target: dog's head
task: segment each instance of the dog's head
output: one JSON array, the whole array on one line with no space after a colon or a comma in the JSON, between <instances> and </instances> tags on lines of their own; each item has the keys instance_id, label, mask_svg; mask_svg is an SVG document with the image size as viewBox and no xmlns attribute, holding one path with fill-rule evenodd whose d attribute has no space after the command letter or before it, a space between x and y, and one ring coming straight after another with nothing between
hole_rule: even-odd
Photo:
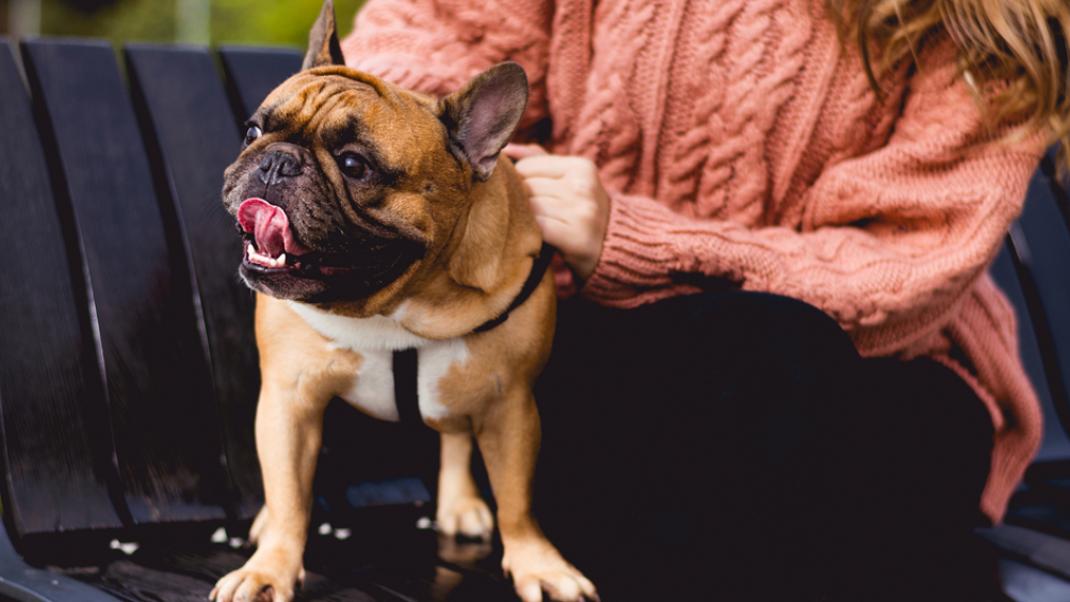
<instances>
[{"instance_id":1,"label":"dog's head","mask_svg":"<svg viewBox=\"0 0 1070 602\"><path fill-rule=\"evenodd\" d=\"M272 92L247 123L243 151L225 173L223 200L226 208L235 218L245 241L240 275L251 288L276 297L326 305L361 303L397 296L407 283L433 267L451 268L450 255L466 253L462 232L467 225L473 187L491 176L501 152L523 113L527 99L527 81L523 70L514 63L502 63L481 74L458 91L440 100L404 91L371 75L345 67L335 29L332 2L328 0L310 35L310 44L302 70Z\"/></svg>"}]
</instances>

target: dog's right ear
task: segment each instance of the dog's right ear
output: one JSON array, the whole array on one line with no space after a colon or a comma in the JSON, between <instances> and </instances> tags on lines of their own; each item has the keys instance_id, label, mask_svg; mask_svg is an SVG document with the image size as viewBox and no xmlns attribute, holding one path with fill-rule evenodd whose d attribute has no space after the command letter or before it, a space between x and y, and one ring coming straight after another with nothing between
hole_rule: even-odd
<instances>
[{"instance_id":1,"label":"dog's right ear","mask_svg":"<svg viewBox=\"0 0 1070 602\"><path fill-rule=\"evenodd\" d=\"M309 38L309 46L302 65L303 70L330 65L344 65L345 63L337 34L334 8L332 0L325 0L320 15L310 31Z\"/></svg>"}]
</instances>

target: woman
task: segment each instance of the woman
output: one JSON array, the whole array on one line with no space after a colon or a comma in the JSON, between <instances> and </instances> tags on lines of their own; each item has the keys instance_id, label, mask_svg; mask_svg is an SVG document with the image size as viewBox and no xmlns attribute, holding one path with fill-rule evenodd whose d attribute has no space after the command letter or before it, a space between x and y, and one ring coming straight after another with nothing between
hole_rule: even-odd
<instances>
[{"instance_id":1,"label":"woman","mask_svg":"<svg viewBox=\"0 0 1070 602\"><path fill-rule=\"evenodd\" d=\"M979 523L998 521L1038 445L1041 413L1017 354L1014 314L985 271L1022 206L1026 186L1047 144L1066 135L1070 115L1066 55L1070 8L1060 0L992 2L985 0L729 0L714 2L691 0L370 0L343 46L349 64L414 89L443 95L493 63L512 58L526 68L533 90L519 145L511 148L547 240L562 252L559 285L580 295L562 303L554 354L540 386L546 440L540 473L541 505L558 542L610 599L660 599L675 591L693 599L788 599L801 598L982 600L992 595L990 573L979 573L969 530Z\"/></svg>"}]
</instances>

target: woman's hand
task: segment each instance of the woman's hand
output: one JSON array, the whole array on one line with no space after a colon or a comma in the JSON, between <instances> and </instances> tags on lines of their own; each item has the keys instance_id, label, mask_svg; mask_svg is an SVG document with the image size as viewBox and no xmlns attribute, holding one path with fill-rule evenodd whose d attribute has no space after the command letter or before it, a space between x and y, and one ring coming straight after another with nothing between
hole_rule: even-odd
<instances>
[{"instance_id":1,"label":"woman's hand","mask_svg":"<svg viewBox=\"0 0 1070 602\"><path fill-rule=\"evenodd\" d=\"M610 199L600 180L596 166L586 158L551 155L537 145L508 145L504 151L516 161L516 168L526 185L537 222L542 231L544 240L558 249L567 263L581 280L586 280L592 274L601 254L609 219Z\"/></svg>"}]
</instances>

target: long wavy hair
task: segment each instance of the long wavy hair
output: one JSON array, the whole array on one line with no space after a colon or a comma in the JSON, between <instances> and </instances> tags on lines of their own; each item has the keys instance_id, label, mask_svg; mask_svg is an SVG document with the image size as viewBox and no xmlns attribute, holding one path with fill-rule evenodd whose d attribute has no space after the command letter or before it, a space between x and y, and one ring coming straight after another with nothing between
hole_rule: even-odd
<instances>
[{"instance_id":1,"label":"long wavy hair","mask_svg":"<svg viewBox=\"0 0 1070 602\"><path fill-rule=\"evenodd\" d=\"M871 82L879 92L878 79L881 73L904 60L911 60L920 42L939 31L946 31L958 46L960 67L966 82L974 89L995 124L1012 121L1043 129L1050 134L1053 142L1061 142L1062 167L1070 166L1070 63L1068 59L1068 39L1070 35L1070 0L826 0L826 5L839 24L842 37L858 44Z\"/></svg>"}]
</instances>

